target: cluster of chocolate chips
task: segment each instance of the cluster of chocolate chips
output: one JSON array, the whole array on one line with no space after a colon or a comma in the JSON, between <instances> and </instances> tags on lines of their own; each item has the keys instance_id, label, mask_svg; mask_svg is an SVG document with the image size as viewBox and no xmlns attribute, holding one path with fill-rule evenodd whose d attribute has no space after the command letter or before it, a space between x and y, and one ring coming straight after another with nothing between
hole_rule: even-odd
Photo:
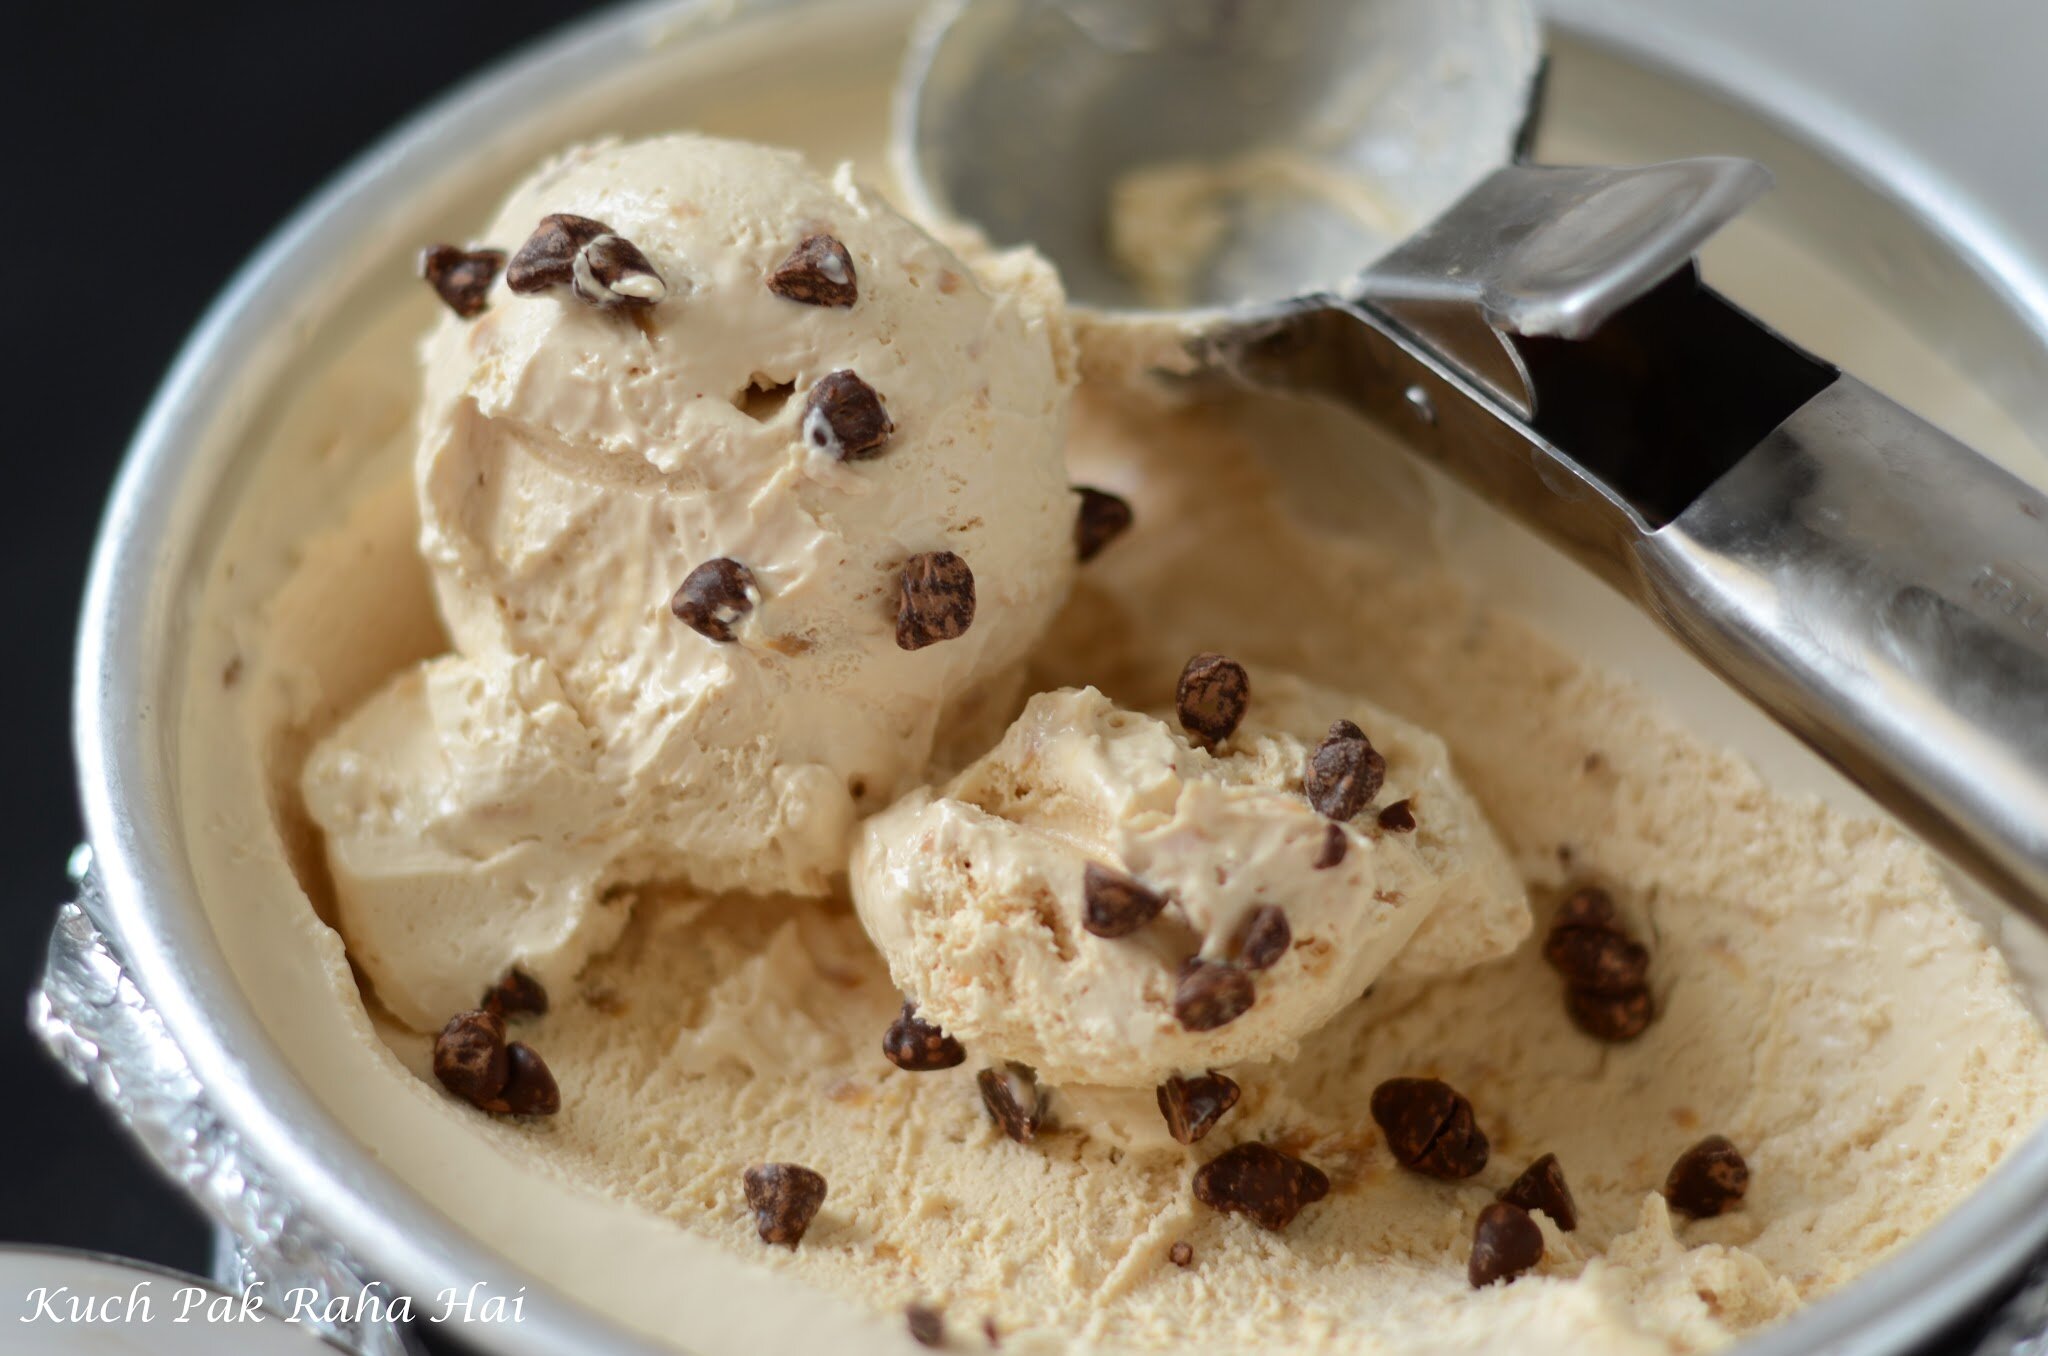
<instances>
[{"instance_id":1,"label":"cluster of chocolate chips","mask_svg":"<svg viewBox=\"0 0 2048 1356\"><path fill-rule=\"evenodd\" d=\"M1546 1250L1541 1230L1532 1215L1540 1209L1560 1231L1571 1232L1577 1227L1576 1207L1556 1157L1548 1153L1535 1161L1476 1218L1467 1276L1474 1288L1512 1279L1540 1264ZM1673 1208L1696 1218L1716 1216L1740 1203L1746 1191L1749 1171L1741 1155L1725 1137L1715 1134L1688 1149L1671 1168L1663 1193Z\"/></svg>"},{"instance_id":2,"label":"cluster of chocolate chips","mask_svg":"<svg viewBox=\"0 0 2048 1356\"><path fill-rule=\"evenodd\" d=\"M1543 947L1544 958L1565 979L1567 1008L1574 1022L1585 1032L1601 1040L1618 1043L1635 1039L1649 1026L1654 1016L1654 1004L1646 979L1650 956L1646 948L1629 935L1608 892L1590 885L1575 891L1561 903Z\"/></svg>"},{"instance_id":3,"label":"cluster of chocolate chips","mask_svg":"<svg viewBox=\"0 0 2048 1356\"><path fill-rule=\"evenodd\" d=\"M1172 1004L1176 1018L1185 1030L1200 1032L1216 1029L1237 1019L1254 1004L1256 995L1251 973L1277 963L1291 944L1291 932L1283 910L1265 905L1248 916L1233 939L1227 960L1190 956L1182 963ZM1176 711L1181 725L1203 746L1213 749L1229 738L1242 719L1249 701L1249 680L1243 666L1221 654L1201 653L1187 661L1176 685ZM1082 926L1091 934L1108 940L1128 937L1160 915L1168 898L1127 874L1100 863L1089 863L1083 873Z\"/></svg>"},{"instance_id":4,"label":"cluster of chocolate chips","mask_svg":"<svg viewBox=\"0 0 2048 1356\"><path fill-rule=\"evenodd\" d=\"M1253 973L1271 968L1283 958L1292 945L1291 927L1280 905L1261 905L1247 913L1230 940L1228 954L1221 960L1192 955L1182 962L1172 1003L1175 1016L1185 1030L1200 1032L1216 1029L1233 1021L1255 1004L1256 996Z\"/></svg>"},{"instance_id":5,"label":"cluster of chocolate chips","mask_svg":"<svg viewBox=\"0 0 2048 1356\"><path fill-rule=\"evenodd\" d=\"M1023 1064L1008 1060L999 1066L984 1068L977 1073L977 1087L986 1113L1008 1138L1022 1144L1033 1144L1047 1120L1048 1096L1040 1089L1034 1070ZM938 1026L919 1017L912 1002L905 1001L899 1015L884 1032L882 1051L892 1064L907 1072L935 1072L964 1064L967 1054L961 1043Z\"/></svg>"},{"instance_id":6,"label":"cluster of chocolate chips","mask_svg":"<svg viewBox=\"0 0 2048 1356\"><path fill-rule=\"evenodd\" d=\"M508 259L502 250L485 247L466 249L448 244L431 245L419 255L419 274L458 317L470 320L487 309L489 289L501 271L511 292L530 295L566 287L577 300L603 309L643 309L656 305L669 295L669 285L640 248L602 222L572 214L552 214L542 219L529 239Z\"/></svg>"},{"instance_id":7,"label":"cluster of chocolate chips","mask_svg":"<svg viewBox=\"0 0 2048 1356\"><path fill-rule=\"evenodd\" d=\"M1483 1208L1475 1221L1472 1247L1468 1262L1468 1280L1475 1289L1500 1281L1510 1281L1539 1264L1546 1252L1542 1234L1532 1215L1540 1209L1561 1231L1572 1232L1577 1224L1576 1207L1555 1154L1545 1154L1533 1162L1510 1186L1499 1192L1496 1200Z\"/></svg>"},{"instance_id":8,"label":"cluster of chocolate chips","mask_svg":"<svg viewBox=\"0 0 2048 1356\"><path fill-rule=\"evenodd\" d=\"M638 246L595 219L564 213L545 216L524 245L514 254L504 270L507 288L525 296L566 286L577 300L603 309L652 307L668 297L669 286Z\"/></svg>"},{"instance_id":9,"label":"cluster of chocolate chips","mask_svg":"<svg viewBox=\"0 0 2048 1356\"><path fill-rule=\"evenodd\" d=\"M538 982L515 969L485 993L477 1009L454 1015L437 1036L433 1050L433 1072L443 1086L484 1111L504 1115L543 1116L558 1113L561 1104L558 1087L542 1057L524 1042L507 1042L506 1018L546 1013L549 998Z\"/></svg>"},{"instance_id":10,"label":"cluster of chocolate chips","mask_svg":"<svg viewBox=\"0 0 2048 1356\"><path fill-rule=\"evenodd\" d=\"M746 1202L753 1213L757 1231L763 1242L796 1248L827 1197L827 1182L821 1174L807 1167L792 1163L764 1163L747 1168L742 1176Z\"/></svg>"},{"instance_id":11,"label":"cluster of chocolate chips","mask_svg":"<svg viewBox=\"0 0 2048 1356\"><path fill-rule=\"evenodd\" d=\"M458 316L471 319L486 309L488 291L501 270L513 293L535 294L566 286L575 298L602 308L650 308L669 295L669 286L642 250L600 221L560 212L547 216L509 261L502 250L439 244L421 252L419 273ZM973 572L965 560L949 550L914 554L899 567L896 641L901 648L912 651L965 635L975 618L976 596ZM884 453L896 429L881 393L852 369L838 369L818 379L806 395L800 427L804 443L839 462L869 460ZM705 638L721 645L737 639L736 628L761 601L761 589L746 563L720 556L694 567L670 600L674 615ZM767 290L796 304L845 309L859 301L859 281L852 254L839 238L817 231L804 237L765 277ZM1111 492L1076 486L1080 502L1073 533L1077 558L1089 561L1132 523L1131 505Z\"/></svg>"},{"instance_id":12,"label":"cluster of chocolate chips","mask_svg":"<svg viewBox=\"0 0 2048 1356\"><path fill-rule=\"evenodd\" d=\"M985 1111L1007 1137L1021 1144L1033 1144L1047 1120L1048 1095L1039 1087L1034 1070L1023 1064L1008 1060L999 1066L984 1068L977 1073L977 1086ZM960 1066L966 1059L965 1047L941 1028L918 1017L914 1005L906 1000L899 1015L884 1032L882 1051L892 1064L907 1072L933 1072Z\"/></svg>"},{"instance_id":13,"label":"cluster of chocolate chips","mask_svg":"<svg viewBox=\"0 0 2048 1356\"><path fill-rule=\"evenodd\" d=\"M1413 1172L1447 1181L1468 1179L1484 1169L1490 1157L1490 1142L1478 1124L1470 1101L1441 1079L1402 1077L1387 1080L1374 1089L1370 1109L1396 1162ZM1515 1276L1539 1263L1543 1253L1542 1235L1528 1212L1541 1207L1565 1228L1575 1227L1576 1215L1555 1156L1546 1155L1535 1163L1477 1217L1467 1276L1475 1288Z\"/></svg>"}]
</instances>

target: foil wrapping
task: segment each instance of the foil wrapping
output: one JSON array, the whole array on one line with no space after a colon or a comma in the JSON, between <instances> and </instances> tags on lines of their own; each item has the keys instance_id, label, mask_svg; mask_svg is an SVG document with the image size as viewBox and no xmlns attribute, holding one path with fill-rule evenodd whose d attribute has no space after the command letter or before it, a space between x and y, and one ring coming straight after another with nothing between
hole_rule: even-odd
<instances>
[{"instance_id":1,"label":"foil wrapping","mask_svg":"<svg viewBox=\"0 0 2048 1356\"><path fill-rule=\"evenodd\" d=\"M314 1221L214 1110L184 1055L94 918L104 901L87 849L79 849L71 865L78 898L59 909L40 986L30 993L29 1025L58 1062L92 1090L147 1154L223 1232L213 1279L234 1294L259 1281L272 1301L296 1289L311 1289L315 1312L329 1309L328 1301L372 1294L389 1303L396 1297ZM299 1320L318 1335L360 1356L410 1356L419 1349L389 1322L355 1319L331 1323L308 1318Z\"/></svg>"}]
</instances>

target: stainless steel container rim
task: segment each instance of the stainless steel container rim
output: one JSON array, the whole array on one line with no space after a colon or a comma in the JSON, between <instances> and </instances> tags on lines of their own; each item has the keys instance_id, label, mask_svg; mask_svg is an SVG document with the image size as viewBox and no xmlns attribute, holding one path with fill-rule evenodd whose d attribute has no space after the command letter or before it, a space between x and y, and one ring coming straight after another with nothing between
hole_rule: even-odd
<instances>
[{"instance_id":1,"label":"stainless steel container rim","mask_svg":"<svg viewBox=\"0 0 2048 1356\"><path fill-rule=\"evenodd\" d=\"M587 18L505 59L428 105L351 163L291 217L235 275L180 351L131 441L100 527L82 608L74 692L76 753L85 821L108 903L104 924L219 1112L324 1229L400 1290L424 1295L482 1280L503 1291L528 1290L524 1323L499 1329L493 1343L506 1351L593 1350L592 1311L508 1263L426 1204L329 1116L262 1029L218 949L192 943L211 931L182 859L168 741L178 713L155 703L140 678L165 671L185 599L179 595L203 507L194 484L212 425L244 414L249 378L265 361L258 340L299 305L299 261L342 246L363 221L403 209L424 174L536 107L548 106L633 61L687 16L736 8L731 0L648 0ZM2048 1232L2048 1133L2036 1130L1980 1189L1895 1258L1743 1348L1753 1356L1809 1351L1899 1351L1936 1332L2017 1272ZM1959 212L1932 212L1925 192L1908 193L1908 206L1939 235L1966 241L2012 295L2024 295L2001 241L1958 226ZM1838 152L1870 149L1835 118L1807 124L1757 91L1712 81L1751 107ZM1700 82L1699 71L1597 16L1574 31ZM608 1350L662 1351L606 1319Z\"/></svg>"}]
</instances>

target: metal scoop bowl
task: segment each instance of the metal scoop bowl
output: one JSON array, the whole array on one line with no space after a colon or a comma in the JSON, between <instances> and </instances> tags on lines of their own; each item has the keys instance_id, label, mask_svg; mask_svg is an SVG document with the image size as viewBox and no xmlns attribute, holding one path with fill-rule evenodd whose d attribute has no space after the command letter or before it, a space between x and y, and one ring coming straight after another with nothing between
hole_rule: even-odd
<instances>
[{"instance_id":1,"label":"metal scoop bowl","mask_svg":"<svg viewBox=\"0 0 2048 1356\"><path fill-rule=\"evenodd\" d=\"M949 0L932 14L910 57L898 107L897 147L914 209L973 222L999 244L1035 243L1060 269L1077 304L1178 324L1200 369L1212 380L1330 397L1367 417L1609 580L1725 677L2015 907L2048 925L2048 497L1833 366L1797 348L1700 282L1694 251L1770 184L1762 166L1721 156L1633 168L1533 166L1524 159L1541 102L1542 56L1536 23L1522 0ZM1145 276L1148 246L1171 265Z\"/></svg>"}]
</instances>

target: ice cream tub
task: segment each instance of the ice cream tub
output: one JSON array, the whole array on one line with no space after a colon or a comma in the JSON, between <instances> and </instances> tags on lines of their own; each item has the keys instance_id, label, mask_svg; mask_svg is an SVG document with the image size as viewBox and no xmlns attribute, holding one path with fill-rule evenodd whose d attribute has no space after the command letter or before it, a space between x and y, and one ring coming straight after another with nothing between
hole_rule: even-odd
<instances>
[{"instance_id":1,"label":"ice cream tub","mask_svg":"<svg viewBox=\"0 0 2048 1356\"><path fill-rule=\"evenodd\" d=\"M493 1352L790 1349L826 1338L863 1350L904 1346L904 1329L599 1202L452 1129L423 1102L378 1090L365 1015L312 999L346 963L331 930L298 899L263 906L289 882L258 854L195 854L194 844L242 832L289 836L306 826L277 818L257 774L209 740L209 715L244 681L241 632L219 623L220 599L259 588L293 547L282 532L226 571L222 552L256 503L276 522L319 526L345 510L403 423L412 342L431 314L409 264L421 242L462 236L537 155L574 139L689 127L802 147L882 183L889 84L915 5L814 0L634 7L600 15L457 91L374 149L283 228L238 277L189 342L137 434L104 523L82 622L76 717L90 844L75 861L79 898L61 914L33 1020L57 1054L92 1085L235 1241L218 1279L357 1295L368 1284L462 1316L461 1340ZM2029 477L2043 478L2038 431L2048 317L2029 306L2048 286L2000 232L2010 219L1967 185L1999 179L1997 161L1946 166L1953 192L1934 195L1910 141L1857 120L1834 67L1804 78L1749 49L1736 19L1710 44L1681 7L1560 6L1542 156L1613 163L1710 150L1754 155L1774 168L1783 190L1706 256L1707 276L1768 319ZM1854 789L1713 681L1598 584L1445 484L1422 483L1428 523L1480 588L1579 653L1637 680L1785 786L1873 814ZM2048 1141L2035 1131L1969 1199L1875 1270L1755 1338L1745 1351L1905 1352L1986 1302L2048 1242ZM2034 935L1985 907L2018 974L2044 975ZM362 587L421 595L417 571L393 555L365 561ZM318 426L345 429L328 453L282 467L272 449ZM389 1325L340 1319L334 1335L370 1353L404 1349ZM395 624L369 645L418 658L436 642ZM317 632L347 600L309 597L290 624ZM1817 112L1809 93L1825 78L1836 99ZM1989 1339L2010 1344L2027 1333L2020 1317Z\"/></svg>"}]
</instances>

